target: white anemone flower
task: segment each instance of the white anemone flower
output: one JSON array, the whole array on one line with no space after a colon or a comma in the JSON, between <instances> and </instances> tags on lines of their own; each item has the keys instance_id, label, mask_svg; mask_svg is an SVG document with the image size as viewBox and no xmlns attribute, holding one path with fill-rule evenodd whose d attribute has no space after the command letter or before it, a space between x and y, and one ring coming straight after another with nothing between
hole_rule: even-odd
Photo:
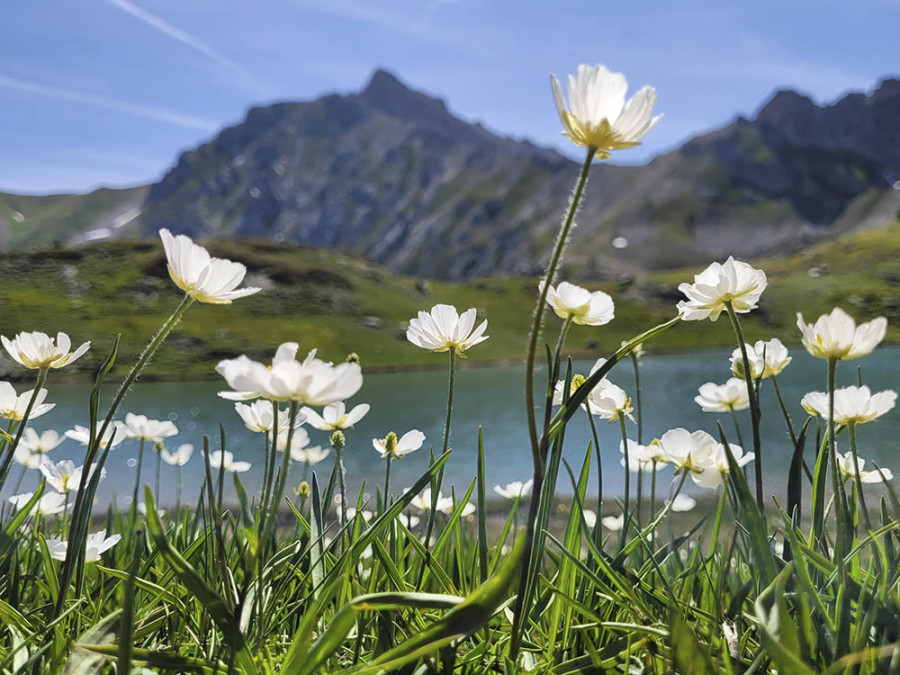
<instances>
[{"instance_id":1,"label":"white anemone flower","mask_svg":"<svg viewBox=\"0 0 900 675\"><path fill-rule=\"evenodd\" d=\"M89 534L86 541L86 545L84 562L89 563L98 561L103 553L111 548L120 541L122 535L116 534L106 538L106 530L104 529L96 533ZM64 540L49 539L46 542L49 554L52 558L60 561L64 561L66 557L68 542Z\"/></svg>"},{"instance_id":2,"label":"white anemone flower","mask_svg":"<svg viewBox=\"0 0 900 675\"><path fill-rule=\"evenodd\" d=\"M570 319L574 324L592 326L602 326L614 320L614 303L610 295L602 291L591 292L584 288L567 282L562 282L556 287L549 285L547 295L547 302L557 316L565 320ZM542 290L545 282L542 281L539 286Z\"/></svg>"},{"instance_id":3,"label":"white anemone flower","mask_svg":"<svg viewBox=\"0 0 900 675\"><path fill-rule=\"evenodd\" d=\"M358 392L362 385L363 379L360 364L355 362L345 362L337 365L315 358L315 350L311 351L303 361L296 360L297 343L285 343L278 347L270 368L245 356L220 362L216 368L234 391L218 393L221 397L231 400L244 400L260 397L275 401L291 401L314 406L323 406L345 400Z\"/></svg>"},{"instance_id":4,"label":"white anemone flower","mask_svg":"<svg viewBox=\"0 0 900 675\"><path fill-rule=\"evenodd\" d=\"M104 435L100 442L101 447L111 449L119 445L128 437L125 425L118 421L114 421L108 426ZM88 428L75 424L74 428L65 432L65 436L83 445L88 445L90 441L90 431ZM104 423L101 420L96 423L96 434L99 435Z\"/></svg>"},{"instance_id":5,"label":"white anemone flower","mask_svg":"<svg viewBox=\"0 0 900 675\"><path fill-rule=\"evenodd\" d=\"M632 400L623 389L603 378L588 396L588 403L591 413L611 423L617 422L623 415L634 422Z\"/></svg>"},{"instance_id":6,"label":"white anemone flower","mask_svg":"<svg viewBox=\"0 0 900 675\"><path fill-rule=\"evenodd\" d=\"M709 319L714 322L726 308L726 303L730 303L736 313L747 313L756 308L760 297L767 285L766 275L763 271L729 257L724 264L714 262L699 274L695 275L693 284L683 283L679 285L678 290L687 296L687 300L681 301L676 305L682 320L702 320Z\"/></svg>"},{"instance_id":7,"label":"white anemone flower","mask_svg":"<svg viewBox=\"0 0 900 675\"><path fill-rule=\"evenodd\" d=\"M419 430L414 429L405 433L402 437L398 438L394 432L390 432L384 439L372 439L374 448L382 458L386 458L399 459L421 448L426 436Z\"/></svg>"},{"instance_id":8,"label":"white anemone flower","mask_svg":"<svg viewBox=\"0 0 900 675\"><path fill-rule=\"evenodd\" d=\"M607 529L614 532L623 530L624 524L624 515L619 515L617 516L606 516L601 518L601 524Z\"/></svg>"},{"instance_id":9,"label":"white anemone flower","mask_svg":"<svg viewBox=\"0 0 900 675\"><path fill-rule=\"evenodd\" d=\"M0 418L15 421L22 421L29 403L34 393L33 389L17 395L13 386L8 382L2 381L0 385ZM41 388L37 392L30 414L30 420L39 417L53 409L56 404L44 402L48 393L47 389Z\"/></svg>"},{"instance_id":10,"label":"white anemone flower","mask_svg":"<svg viewBox=\"0 0 900 675\"><path fill-rule=\"evenodd\" d=\"M688 512L694 509L697 504L696 500L688 495L683 494L676 495L671 504L671 510L674 512Z\"/></svg>"},{"instance_id":11,"label":"white anemone flower","mask_svg":"<svg viewBox=\"0 0 900 675\"><path fill-rule=\"evenodd\" d=\"M495 493L506 499L515 500L530 495L533 483L532 478L524 482L520 481L514 481L509 483L505 486L495 485L493 489Z\"/></svg>"},{"instance_id":12,"label":"white anemone flower","mask_svg":"<svg viewBox=\"0 0 900 675\"><path fill-rule=\"evenodd\" d=\"M853 319L840 308L834 308L830 314L820 316L814 324L806 324L801 313L797 314L797 324L802 334L802 344L813 357L825 359L853 359L870 354L885 337L888 321L883 317L879 317L870 322L857 325Z\"/></svg>"},{"instance_id":13,"label":"white anemone flower","mask_svg":"<svg viewBox=\"0 0 900 675\"><path fill-rule=\"evenodd\" d=\"M437 304L428 312L420 311L417 318L411 319L407 333L407 339L416 346L435 352L443 352L453 349L457 355L463 356L466 350L489 338L484 333L487 327L486 319L475 329L475 324L477 312L475 308L470 308L461 315L453 305Z\"/></svg>"},{"instance_id":14,"label":"white anemone flower","mask_svg":"<svg viewBox=\"0 0 900 675\"><path fill-rule=\"evenodd\" d=\"M865 459L859 458L857 467L858 466L861 482L869 484L874 483L880 483L884 480L892 480L893 476L890 469L882 468L877 470L869 471L862 470L865 464ZM842 454L838 454L837 458L839 469L844 479L855 479L856 473L854 465L854 460L852 450Z\"/></svg>"},{"instance_id":15,"label":"white anemone flower","mask_svg":"<svg viewBox=\"0 0 900 675\"><path fill-rule=\"evenodd\" d=\"M612 72L602 65L592 66L580 65L575 76L568 76L568 107L556 75L551 75L551 87L556 108L564 128L563 135L577 146L596 149L598 159L608 159L611 151L632 148L656 125L662 116L650 117L657 98L655 88L646 85L626 102L627 82L624 74Z\"/></svg>"},{"instance_id":16,"label":"white anemone flower","mask_svg":"<svg viewBox=\"0 0 900 675\"><path fill-rule=\"evenodd\" d=\"M745 344L752 379L767 378L780 374L792 360L787 349L779 339L775 338L767 341L758 341L753 345ZM730 358L730 368L733 375L741 380L745 379L743 356L740 348L735 348Z\"/></svg>"},{"instance_id":17,"label":"white anemone flower","mask_svg":"<svg viewBox=\"0 0 900 675\"><path fill-rule=\"evenodd\" d=\"M33 451L20 443L14 451L13 458L17 463L26 468L39 469L45 458L44 454L39 452Z\"/></svg>"},{"instance_id":18,"label":"white anemone flower","mask_svg":"<svg viewBox=\"0 0 900 675\"><path fill-rule=\"evenodd\" d=\"M224 468L225 471L235 473L246 472L253 466L248 462L234 460L234 456L232 452L219 450L210 453L209 457L210 467L214 469Z\"/></svg>"},{"instance_id":19,"label":"white anemone flower","mask_svg":"<svg viewBox=\"0 0 900 675\"><path fill-rule=\"evenodd\" d=\"M329 456L330 452L329 448L324 448L320 446L314 446L310 447L296 447L291 449L291 459L297 462L307 464L310 466L315 466L324 460Z\"/></svg>"},{"instance_id":20,"label":"white anemone flower","mask_svg":"<svg viewBox=\"0 0 900 675\"><path fill-rule=\"evenodd\" d=\"M190 297L202 303L215 304L230 304L233 300L260 292L261 288L237 288L245 277L246 269L243 264L224 259L212 258L205 248L196 244L188 237L184 235L173 236L167 229L161 229L159 233L164 247L170 276L176 285Z\"/></svg>"},{"instance_id":21,"label":"white anemone flower","mask_svg":"<svg viewBox=\"0 0 900 675\"><path fill-rule=\"evenodd\" d=\"M125 418L124 427L125 437L155 443L160 442L164 439L178 434L178 430L176 426L173 422L166 420L162 421L149 419L144 415L138 415L131 413L127 413Z\"/></svg>"},{"instance_id":22,"label":"white anemone flower","mask_svg":"<svg viewBox=\"0 0 900 675\"><path fill-rule=\"evenodd\" d=\"M714 489L725 484L726 477L730 472L730 466L724 444L716 443L714 451L708 455L700 463L701 471L692 471L690 475L695 484L703 488ZM742 467L755 459L754 453L745 454L740 446L729 444L729 448L738 466Z\"/></svg>"},{"instance_id":23,"label":"white anemone flower","mask_svg":"<svg viewBox=\"0 0 900 675\"><path fill-rule=\"evenodd\" d=\"M310 426L322 431L339 430L350 428L360 421L370 410L370 404L359 404L347 412L345 403L341 401L324 407L321 416L310 407L303 407L302 412Z\"/></svg>"},{"instance_id":24,"label":"white anemone flower","mask_svg":"<svg viewBox=\"0 0 900 675\"><path fill-rule=\"evenodd\" d=\"M86 342L71 353L71 341L67 333L59 332L55 339L42 332L21 332L11 340L4 336L0 336L0 340L12 358L19 363L29 369L36 369L61 368L75 361L87 352L90 347L91 342Z\"/></svg>"},{"instance_id":25,"label":"white anemone flower","mask_svg":"<svg viewBox=\"0 0 900 675\"><path fill-rule=\"evenodd\" d=\"M165 448L161 451L160 456L163 461L170 465L180 467L185 465L189 460L194 452L194 445L187 443L181 445L173 452Z\"/></svg>"},{"instance_id":26,"label":"white anemone flower","mask_svg":"<svg viewBox=\"0 0 900 675\"><path fill-rule=\"evenodd\" d=\"M729 378L722 386L711 382L704 383L699 389L699 395L694 399L704 412L711 412L720 413L747 409L750 405L748 387L746 382L737 378Z\"/></svg>"},{"instance_id":27,"label":"white anemone flower","mask_svg":"<svg viewBox=\"0 0 900 675\"><path fill-rule=\"evenodd\" d=\"M457 509L461 509L461 516L465 517L473 514L476 510L475 505L468 501L465 505L456 504L452 497L444 497L442 493L438 491L436 503L436 510L451 516ZM427 488L414 499L410 505L422 511L430 511L432 507L432 492L430 488Z\"/></svg>"},{"instance_id":28,"label":"white anemone flower","mask_svg":"<svg viewBox=\"0 0 900 675\"><path fill-rule=\"evenodd\" d=\"M283 434L278 437L277 450L283 453L288 445L288 439L290 436L290 453L292 460L312 464L318 463L328 455L328 450L324 451L318 446L311 447L309 434L305 428L296 428L292 434L288 433Z\"/></svg>"},{"instance_id":29,"label":"white anemone flower","mask_svg":"<svg viewBox=\"0 0 900 675\"><path fill-rule=\"evenodd\" d=\"M897 393L891 390L887 390L873 394L867 386L850 386L836 389L834 393L834 422L841 425L860 424L871 421L889 412L896 405ZM828 419L829 405L829 398L826 392L810 392L801 399L801 406L811 415Z\"/></svg>"},{"instance_id":30,"label":"white anemone flower","mask_svg":"<svg viewBox=\"0 0 900 675\"><path fill-rule=\"evenodd\" d=\"M47 430L39 434L32 428L28 426L24 431L18 447L26 448L32 452L41 454L50 452L60 445L66 438L54 430Z\"/></svg>"},{"instance_id":31,"label":"white anemone flower","mask_svg":"<svg viewBox=\"0 0 900 675\"><path fill-rule=\"evenodd\" d=\"M634 473L638 472L651 473L663 469L669 461L663 456L658 444L652 443L648 445L642 445L631 439L628 439L628 456L629 470ZM620 440L619 447L619 451L623 456L620 462L621 466L625 467L625 444Z\"/></svg>"},{"instance_id":32,"label":"white anemone flower","mask_svg":"<svg viewBox=\"0 0 900 675\"><path fill-rule=\"evenodd\" d=\"M275 417L272 402L265 400L256 400L249 404L235 402L235 409L248 430L258 433L267 433L272 431ZM284 409L278 411L278 434L288 433L290 425L290 410ZM306 416L300 411L295 417L294 424L296 428L304 423Z\"/></svg>"},{"instance_id":33,"label":"white anemone flower","mask_svg":"<svg viewBox=\"0 0 900 675\"><path fill-rule=\"evenodd\" d=\"M78 492L83 472L83 466L76 467L71 460L63 460L59 462L53 462L45 458L39 467L48 484L60 493ZM106 476L106 469L102 468L99 479L103 480ZM90 479L96 469L96 464L91 469L88 478Z\"/></svg>"},{"instance_id":34,"label":"white anemone flower","mask_svg":"<svg viewBox=\"0 0 900 675\"><path fill-rule=\"evenodd\" d=\"M585 523L588 528L594 528L596 524L597 520L597 515L595 511L586 509L582 509L582 516Z\"/></svg>"},{"instance_id":35,"label":"white anemone flower","mask_svg":"<svg viewBox=\"0 0 900 675\"><path fill-rule=\"evenodd\" d=\"M35 508L38 514L43 515L54 515L62 512L65 508L66 499L64 495L59 493L51 492L42 495L39 499ZM20 510L25 507L35 494L32 492L11 496L9 500L16 510Z\"/></svg>"},{"instance_id":36,"label":"white anemone flower","mask_svg":"<svg viewBox=\"0 0 900 675\"><path fill-rule=\"evenodd\" d=\"M704 431L698 431L690 432L683 428L675 428L664 433L658 440L659 446L668 459L677 469L689 471L693 473L703 471L711 456L718 451L718 443L711 435Z\"/></svg>"}]
</instances>

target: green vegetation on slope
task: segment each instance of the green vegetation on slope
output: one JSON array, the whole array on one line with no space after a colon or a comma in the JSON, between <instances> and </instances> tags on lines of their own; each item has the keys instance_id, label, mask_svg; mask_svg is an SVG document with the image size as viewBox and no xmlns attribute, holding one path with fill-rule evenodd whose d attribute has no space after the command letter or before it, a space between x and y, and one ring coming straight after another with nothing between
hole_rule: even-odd
<instances>
[{"instance_id":1,"label":"green vegetation on slope","mask_svg":"<svg viewBox=\"0 0 900 675\"><path fill-rule=\"evenodd\" d=\"M268 357L280 341L297 340L303 350L317 348L323 357L338 360L356 351L366 367L418 367L443 365L443 361L407 343L404 332L408 319L438 303L451 303L462 309L475 306L488 321L490 339L471 353L474 360L514 360L522 357L536 290L535 279L507 278L461 282L426 282L393 274L382 267L336 251L286 247L254 241L229 241L210 244L212 254L242 261L249 267L248 284L263 286L264 292L229 306L195 305L147 372L148 377L211 377L217 361L245 353L260 359ZM3 319L1 333L8 335L22 330L65 331L76 341L91 339L95 346L80 368L91 372L105 356L117 331L122 331L121 363L130 363L177 304L179 293L169 278L161 245L154 242L110 242L74 249L59 249L0 255L0 297ZM796 313L799 309L810 319L838 304L862 320L877 315L900 320L900 222L884 229L850 234L794 257L758 263L769 274L769 285L759 309L746 320L747 339L776 336L796 344ZM618 347L619 342L674 315L678 282L690 281L696 269L649 274L630 282L585 285L612 293L617 305L617 320L601 329L574 327L569 343L584 356L602 355ZM727 320L714 324L684 323L655 340L653 350L730 345L732 338ZM11 374L22 373L7 360L0 367ZM547 339L553 341L558 323L550 320ZM894 321L888 338L898 342L900 335Z\"/></svg>"}]
</instances>

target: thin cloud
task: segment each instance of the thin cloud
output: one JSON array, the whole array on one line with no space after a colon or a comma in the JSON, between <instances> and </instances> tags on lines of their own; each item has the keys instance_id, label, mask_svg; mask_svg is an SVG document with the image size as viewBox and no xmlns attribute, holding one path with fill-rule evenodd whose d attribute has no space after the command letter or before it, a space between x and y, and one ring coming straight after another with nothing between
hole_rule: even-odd
<instances>
[{"instance_id":1,"label":"thin cloud","mask_svg":"<svg viewBox=\"0 0 900 675\"><path fill-rule=\"evenodd\" d=\"M0 75L0 87L24 92L44 97L70 101L167 123L179 126L208 132L216 130L220 125L211 121L163 109L134 104L81 91L45 85Z\"/></svg>"},{"instance_id":2,"label":"thin cloud","mask_svg":"<svg viewBox=\"0 0 900 675\"><path fill-rule=\"evenodd\" d=\"M199 52L221 66L243 77L254 79L254 77L246 68L194 36L172 25L160 18L140 8L128 0L106 0L111 4L128 13L157 30Z\"/></svg>"}]
</instances>

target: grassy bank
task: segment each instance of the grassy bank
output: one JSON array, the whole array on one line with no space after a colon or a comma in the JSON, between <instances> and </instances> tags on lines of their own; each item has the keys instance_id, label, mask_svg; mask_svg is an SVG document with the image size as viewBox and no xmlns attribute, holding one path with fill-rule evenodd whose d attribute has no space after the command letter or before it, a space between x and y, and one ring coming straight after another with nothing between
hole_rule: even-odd
<instances>
[{"instance_id":1,"label":"grassy bank","mask_svg":"<svg viewBox=\"0 0 900 675\"><path fill-rule=\"evenodd\" d=\"M529 278L504 278L459 282L427 281L396 275L382 267L337 251L287 247L257 241L228 241L209 245L213 254L245 262L251 272L249 282L266 290L251 301L225 307L195 306L146 374L148 378L211 378L216 361L243 353L262 359L281 341L299 341L302 350L318 346L323 357L337 361L356 350L366 369L440 367L430 354L410 346L405 339L406 322L420 310L441 302L476 308L489 322L490 339L479 348L478 359L489 363L522 359L537 281ZM51 249L0 256L0 302L3 308L3 334L25 330L66 331L76 340L94 339L94 350L77 364L82 373L93 373L111 346L116 331L123 333L119 363L132 362L158 326L177 304L179 295L169 279L161 245L152 241L103 243L76 249ZM860 318L883 315L891 319L900 317L900 223L883 229L848 235L794 257L759 262L769 275L769 287L759 311L746 318L747 338L778 336L787 342L797 342L795 308L800 307L811 317L838 304ZM600 329L574 327L568 339L574 354L586 357L604 355L625 339L674 315L680 281L690 281L695 269L651 273L632 279L584 285L608 291L616 300L616 321ZM731 331L725 320L712 325L683 324L663 335L651 346L656 349L704 348L731 345ZM893 321L887 340L900 341L900 330ZM16 371L0 360L0 375Z\"/></svg>"}]
</instances>

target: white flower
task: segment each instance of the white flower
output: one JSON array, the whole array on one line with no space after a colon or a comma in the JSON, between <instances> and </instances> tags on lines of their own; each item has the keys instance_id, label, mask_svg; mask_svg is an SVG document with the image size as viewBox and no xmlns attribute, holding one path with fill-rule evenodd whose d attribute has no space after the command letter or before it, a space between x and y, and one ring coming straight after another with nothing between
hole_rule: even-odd
<instances>
[{"instance_id":1,"label":"white flower","mask_svg":"<svg viewBox=\"0 0 900 675\"><path fill-rule=\"evenodd\" d=\"M504 498L513 500L530 495L532 486L534 480L530 479L524 482L520 481L514 481L503 487L499 485L494 485L494 492Z\"/></svg>"},{"instance_id":2,"label":"white flower","mask_svg":"<svg viewBox=\"0 0 900 675\"><path fill-rule=\"evenodd\" d=\"M244 422L245 426L251 431L259 433L267 433L273 430L274 415L273 402L265 400L256 400L249 404L235 403L235 410ZM290 410L284 409L278 411L278 435L284 435L289 431L290 423ZM295 429L305 422L305 415L299 412L294 418Z\"/></svg>"},{"instance_id":3,"label":"white flower","mask_svg":"<svg viewBox=\"0 0 900 675\"><path fill-rule=\"evenodd\" d=\"M39 468L44 460L44 454L39 452L34 451L25 446L20 442L19 446L17 446L14 452L13 459L19 464L27 468Z\"/></svg>"},{"instance_id":4,"label":"white flower","mask_svg":"<svg viewBox=\"0 0 900 675\"><path fill-rule=\"evenodd\" d=\"M696 485L706 488L713 489L725 484L725 477L730 471L730 467L724 444L716 443L714 451L708 455L699 464L701 471L691 471L691 477ZM743 454L742 447L729 443L729 448L738 466L743 467L754 459L754 453Z\"/></svg>"},{"instance_id":5,"label":"white flower","mask_svg":"<svg viewBox=\"0 0 900 675\"><path fill-rule=\"evenodd\" d=\"M54 515L60 513L64 510L66 500L64 495L59 493L46 493L41 496L38 501L36 507L37 512L41 515ZM11 496L8 501L13 504L16 510L23 509L35 494L32 492Z\"/></svg>"},{"instance_id":6,"label":"white flower","mask_svg":"<svg viewBox=\"0 0 900 675\"><path fill-rule=\"evenodd\" d=\"M566 282L562 282L556 287L548 285L547 302L556 314L563 319L571 319L573 323L581 325L596 326L605 325L614 319L614 303L610 295L602 291L591 292L579 286ZM542 290L545 282L542 281L539 286Z\"/></svg>"},{"instance_id":7,"label":"white flower","mask_svg":"<svg viewBox=\"0 0 900 675\"><path fill-rule=\"evenodd\" d=\"M146 416L127 413L125 418L124 429L126 437L134 439L143 440L153 443L160 442L164 439L178 434L178 428L170 421L149 420Z\"/></svg>"},{"instance_id":8,"label":"white flower","mask_svg":"<svg viewBox=\"0 0 900 675\"><path fill-rule=\"evenodd\" d=\"M697 504L696 500L689 496L684 494L678 494L671 503L671 510L674 512L687 512L693 510Z\"/></svg>"},{"instance_id":9,"label":"white flower","mask_svg":"<svg viewBox=\"0 0 900 675\"><path fill-rule=\"evenodd\" d=\"M659 438L658 442L662 451L668 459L676 468L693 472L703 471L710 457L718 451L719 444L711 435L704 431L689 432L683 428L675 428L666 432Z\"/></svg>"},{"instance_id":10,"label":"white flower","mask_svg":"<svg viewBox=\"0 0 900 675\"><path fill-rule=\"evenodd\" d=\"M45 477L48 484L60 493L77 492L81 482L83 470L82 466L76 467L71 460L63 460L59 462L53 462L45 458L44 462L38 467ZM92 465L88 478L90 480L96 469L96 465ZM106 469L101 469L100 477L102 481L106 476Z\"/></svg>"},{"instance_id":11,"label":"white flower","mask_svg":"<svg viewBox=\"0 0 900 675\"><path fill-rule=\"evenodd\" d=\"M25 367L32 369L61 368L81 357L90 347L91 342L84 342L75 352L70 352L71 340L67 334L59 332L55 339L42 332L21 332L12 340L0 335L0 340L12 358Z\"/></svg>"},{"instance_id":12,"label":"white flower","mask_svg":"<svg viewBox=\"0 0 900 675\"><path fill-rule=\"evenodd\" d=\"M297 462L304 463L313 466L327 458L330 452L328 448L323 448L319 446L309 447L293 448L291 452L291 459Z\"/></svg>"},{"instance_id":13,"label":"white flower","mask_svg":"<svg viewBox=\"0 0 900 675\"><path fill-rule=\"evenodd\" d=\"M251 468L251 463L242 461L234 461L234 455L230 451L213 451L209 456L210 467L215 469L224 468L224 470L235 473L246 472Z\"/></svg>"},{"instance_id":14,"label":"white flower","mask_svg":"<svg viewBox=\"0 0 900 675\"><path fill-rule=\"evenodd\" d=\"M870 322L861 324L857 327L854 320L840 308L836 308L828 315L823 315L813 324L805 324L801 313L797 315L797 324L802 334L802 344L812 356L825 359L852 359L867 355L884 339L888 321L883 317L879 317Z\"/></svg>"},{"instance_id":15,"label":"white flower","mask_svg":"<svg viewBox=\"0 0 900 675\"><path fill-rule=\"evenodd\" d=\"M687 296L687 300L678 302L677 308L683 320L703 320L708 318L712 321L716 321L727 303L731 303L735 313L746 313L756 308L759 299L767 284L766 276L763 271L729 257L724 264L712 263L702 272L694 277L694 284L683 283L679 285L678 290Z\"/></svg>"},{"instance_id":16,"label":"white flower","mask_svg":"<svg viewBox=\"0 0 900 675\"><path fill-rule=\"evenodd\" d=\"M645 354L645 350L643 346L643 343L639 343L632 348L629 354L634 356L639 362ZM620 342L620 348L624 348L630 341L624 340Z\"/></svg>"},{"instance_id":17,"label":"white flower","mask_svg":"<svg viewBox=\"0 0 900 675\"><path fill-rule=\"evenodd\" d=\"M668 462L658 445L654 443L647 445L641 445L631 439L628 439L628 450L629 470L632 472L643 472L647 473L661 470ZM618 447L623 456L620 463L624 468L625 464L625 446L621 440Z\"/></svg>"},{"instance_id":18,"label":"white flower","mask_svg":"<svg viewBox=\"0 0 900 675\"><path fill-rule=\"evenodd\" d=\"M141 502L137 505L137 509L140 514L146 517L147 515L147 506L145 502ZM157 509L157 514L161 517L165 515L165 509Z\"/></svg>"},{"instance_id":19,"label":"white flower","mask_svg":"<svg viewBox=\"0 0 900 675\"><path fill-rule=\"evenodd\" d=\"M324 406L349 398L358 392L362 385L363 379L360 365L355 362L344 362L336 366L315 358L315 349L301 362L296 359L297 343L283 343L278 349L270 367L251 360L245 356L220 362L216 368L234 392L219 392L221 397L232 400L242 400L260 397L275 401L291 401L314 406Z\"/></svg>"},{"instance_id":20,"label":"white flower","mask_svg":"<svg viewBox=\"0 0 900 675\"><path fill-rule=\"evenodd\" d=\"M438 304L428 312L419 311L417 318L411 319L407 333L407 339L416 346L436 352L443 352L452 349L460 356L464 356L464 351L488 338L484 333L487 327L487 320L483 321L478 327L474 329L477 311L472 307L460 316L453 305Z\"/></svg>"},{"instance_id":21,"label":"white flower","mask_svg":"<svg viewBox=\"0 0 900 675\"><path fill-rule=\"evenodd\" d=\"M580 65L575 76L568 76L568 108L559 81L555 75L551 75L551 86L557 111L564 128L563 134L577 146L595 148L599 159L609 158L610 151L630 148L638 145L641 138L653 128L662 116L650 117L657 98L655 88L648 86L642 87L626 104L627 81L623 74L611 72L603 65L594 66Z\"/></svg>"},{"instance_id":22,"label":"white flower","mask_svg":"<svg viewBox=\"0 0 900 675\"><path fill-rule=\"evenodd\" d=\"M96 533L87 536L84 562L88 563L98 561L103 553L111 548L120 541L122 535L116 534L107 538L105 528ZM64 561L66 556L68 541L51 539L46 541L48 551L51 557L60 561Z\"/></svg>"},{"instance_id":23,"label":"white flower","mask_svg":"<svg viewBox=\"0 0 900 675\"><path fill-rule=\"evenodd\" d=\"M867 386L849 386L842 388L836 389L834 393L834 422L841 425L866 423L883 415L894 408L898 394L892 390L888 390L873 394ZM829 405L828 394L824 392L812 392L805 395L800 402L803 407L810 415L817 415L824 419L828 419Z\"/></svg>"},{"instance_id":24,"label":"white flower","mask_svg":"<svg viewBox=\"0 0 900 675\"><path fill-rule=\"evenodd\" d=\"M66 438L54 430L47 430L39 434L33 429L29 427L24 430L23 434L18 447L27 449L35 453L47 453L58 447Z\"/></svg>"},{"instance_id":25,"label":"white flower","mask_svg":"<svg viewBox=\"0 0 900 675\"><path fill-rule=\"evenodd\" d=\"M601 518L601 524L610 531L621 531L624 526L624 515L620 515L616 516L606 516Z\"/></svg>"},{"instance_id":26,"label":"white flower","mask_svg":"<svg viewBox=\"0 0 900 675\"><path fill-rule=\"evenodd\" d=\"M400 521L406 528L411 530L420 524L421 520L419 517L413 515L409 515L402 513L397 517Z\"/></svg>"},{"instance_id":27,"label":"white flower","mask_svg":"<svg viewBox=\"0 0 900 675\"><path fill-rule=\"evenodd\" d=\"M704 412L726 412L747 409L750 404L747 383L737 378L729 378L724 385L717 385L712 382L705 383L699 389L699 395L694 399Z\"/></svg>"},{"instance_id":28,"label":"white flower","mask_svg":"<svg viewBox=\"0 0 900 675\"><path fill-rule=\"evenodd\" d=\"M465 517L475 513L476 509L475 505L468 502L464 505L455 504L451 497L445 497L438 491L436 507L436 510L444 513L450 515L457 509L462 508L461 516ZM432 506L432 493L430 488L426 488L423 492L412 500L411 506L424 511L430 511Z\"/></svg>"},{"instance_id":29,"label":"white flower","mask_svg":"<svg viewBox=\"0 0 900 675\"><path fill-rule=\"evenodd\" d=\"M779 339L774 338L768 341L757 341L755 345L745 344L752 379L767 378L780 374L793 358L789 356L787 349ZM731 373L737 378L744 380L744 369L743 356L740 348L736 348L732 353L730 360Z\"/></svg>"},{"instance_id":30,"label":"white flower","mask_svg":"<svg viewBox=\"0 0 900 675\"><path fill-rule=\"evenodd\" d=\"M871 471L864 471L865 460L859 457L858 465L861 483L880 483L884 480L892 480L893 476L891 471L885 468ZM855 471L852 450L842 454L838 454L837 458L840 471L842 475L845 479L855 479Z\"/></svg>"},{"instance_id":31,"label":"white flower","mask_svg":"<svg viewBox=\"0 0 900 675\"><path fill-rule=\"evenodd\" d=\"M631 399L624 390L603 378L588 396L588 403L591 413L607 420L611 423L618 421L620 417L624 416L633 421Z\"/></svg>"},{"instance_id":32,"label":"white flower","mask_svg":"<svg viewBox=\"0 0 900 675\"><path fill-rule=\"evenodd\" d=\"M243 264L223 259L212 258L204 248L194 243L189 237L182 235L174 236L166 229L160 229L160 234L167 258L169 274L175 284L189 296L199 302L213 304L230 304L233 300L260 292L260 288L249 288L237 289L246 274L246 269Z\"/></svg>"},{"instance_id":33,"label":"white flower","mask_svg":"<svg viewBox=\"0 0 900 675\"><path fill-rule=\"evenodd\" d=\"M13 386L8 382L0 382L0 418L15 421L20 421L24 419L25 412L34 393L33 389L25 392L21 395L17 395ZM30 415L30 419L36 418L52 410L56 404L47 404L43 403L48 393L47 389L41 388L37 393Z\"/></svg>"},{"instance_id":34,"label":"white flower","mask_svg":"<svg viewBox=\"0 0 900 675\"><path fill-rule=\"evenodd\" d=\"M311 408L305 407L301 410L310 426L323 431L351 428L364 417L370 409L370 404L359 404L348 412L345 403L341 401L324 407L321 416Z\"/></svg>"},{"instance_id":35,"label":"white flower","mask_svg":"<svg viewBox=\"0 0 900 675\"><path fill-rule=\"evenodd\" d=\"M399 459L421 448L426 436L419 430L413 429L404 434L399 440L394 432L390 432L384 439L372 439L374 449L379 453L382 458L390 457L393 459Z\"/></svg>"},{"instance_id":36,"label":"white flower","mask_svg":"<svg viewBox=\"0 0 900 675\"><path fill-rule=\"evenodd\" d=\"M591 510L583 509L582 512L582 516L585 523L588 528L594 528L596 524L597 520L597 516L596 512Z\"/></svg>"},{"instance_id":37,"label":"white flower","mask_svg":"<svg viewBox=\"0 0 900 675\"><path fill-rule=\"evenodd\" d=\"M121 422L115 421L108 426L103 438L98 445L104 448L114 448L123 442L127 437L127 430ZM74 428L65 432L65 436L74 440L84 445L88 445L90 441L90 429L76 424ZM98 421L96 425L96 434L99 435L103 425L103 421Z\"/></svg>"},{"instance_id":38,"label":"white flower","mask_svg":"<svg viewBox=\"0 0 900 675\"><path fill-rule=\"evenodd\" d=\"M289 435L291 444L290 455L293 460L313 465L323 460L328 454L328 450L322 450L320 446L309 447L310 439L309 435L306 429L300 428L296 428L293 434L286 433L278 437L277 451L284 452L287 447Z\"/></svg>"},{"instance_id":39,"label":"white flower","mask_svg":"<svg viewBox=\"0 0 900 675\"><path fill-rule=\"evenodd\" d=\"M182 444L173 452L168 451L170 450L164 448L160 454L161 459L168 464L174 466L184 466L189 460L193 454L194 448L192 444Z\"/></svg>"}]
</instances>

